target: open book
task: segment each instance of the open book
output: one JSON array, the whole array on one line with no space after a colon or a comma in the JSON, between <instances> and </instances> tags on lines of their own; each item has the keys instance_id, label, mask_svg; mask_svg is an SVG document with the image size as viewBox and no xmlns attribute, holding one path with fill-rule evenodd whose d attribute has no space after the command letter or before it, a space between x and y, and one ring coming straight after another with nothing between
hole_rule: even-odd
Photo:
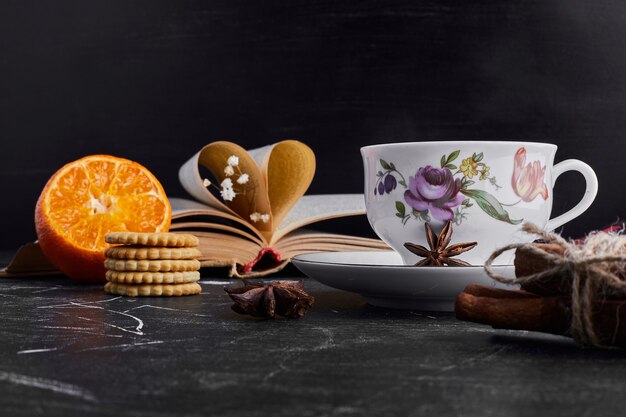
<instances>
[{"instance_id":1,"label":"open book","mask_svg":"<svg viewBox=\"0 0 626 417\"><path fill-rule=\"evenodd\" d=\"M231 276L244 277L260 276L280 270L297 254L316 251L373 250L389 249L381 240L304 230L303 226L331 218L365 214L362 194L316 195L304 195L313 178L315 167L315 156L309 147L298 141L289 140L249 151L229 142L215 142L207 145L181 167L179 175L182 186L198 201L175 198L171 199L173 217L171 230L190 232L200 238L201 262L203 266L229 266Z\"/></svg>"},{"instance_id":2,"label":"open book","mask_svg":"<svg viewBox=\"0 0 626 417\"><path fill-rule=\"evenodd\" d=\"M363 194L315 195L304 195L313 178L315 167L315 156L309 147L298 141L288 140L249 151L231 142L215 142L205 146L179 169L179 179L185 189L194 199L171 198L172 212L171 230L195 234L200 240L199 248L203 254L200 260L203 267L229 267L229 275L239 277L263 276L281 269L297 254L318 251L348 251L389 249L381 240L304 230L303 226L328 219L345 216L365 214ZM12 262L0 271L0 275L42 275L59 273L45 258L37 244L30 243L20 248Z\"/></svg>"}]
</instances>

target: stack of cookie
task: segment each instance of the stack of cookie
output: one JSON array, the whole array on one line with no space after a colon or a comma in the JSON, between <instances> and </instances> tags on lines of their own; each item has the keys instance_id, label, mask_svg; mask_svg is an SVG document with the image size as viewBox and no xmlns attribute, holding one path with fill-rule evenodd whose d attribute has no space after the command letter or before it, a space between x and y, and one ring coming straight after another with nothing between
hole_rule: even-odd
<instances>
[{"instance_id":1,"label":"stack of cookie","mask_svg":"<svg viewBox=\"0 0 626 417\"><path fill-rule=\"evenodd\" d=\"M116 232L107 234L105 238L105 242L116 245L108 248L105 253L106 257L105 261L106 275L107 282L103 290L108 293L133 297L140 296L177 296L198 294L202 291L200 286L197 282L200 278L200 263L197 259L201 254L197 247L198 239L191 234L160 233Z\"/></svg>"}]
</instances>

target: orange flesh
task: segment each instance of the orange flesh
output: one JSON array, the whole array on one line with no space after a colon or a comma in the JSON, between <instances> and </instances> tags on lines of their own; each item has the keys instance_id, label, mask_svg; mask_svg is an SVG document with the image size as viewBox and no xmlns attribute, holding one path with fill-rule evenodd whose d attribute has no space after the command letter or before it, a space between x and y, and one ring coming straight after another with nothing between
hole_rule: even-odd
<instances>
[{"instance_id":1,"label":"orange flesh","mask_svg":"<svg viewBox=\"0 0 626 417\"><path fill-rule=\"evenodd\" d=\"M156 179L144 167L130 161L104 155L83 158L83 159L67 165L58 172L47 186L42 197L42 211L53 229L72 245L90 251L101 252L108 246L104 241L105 234L112 231L134 231L143 232L166 231L169 226L171 210L163 189Z\"/></svg>"}]
</instances>

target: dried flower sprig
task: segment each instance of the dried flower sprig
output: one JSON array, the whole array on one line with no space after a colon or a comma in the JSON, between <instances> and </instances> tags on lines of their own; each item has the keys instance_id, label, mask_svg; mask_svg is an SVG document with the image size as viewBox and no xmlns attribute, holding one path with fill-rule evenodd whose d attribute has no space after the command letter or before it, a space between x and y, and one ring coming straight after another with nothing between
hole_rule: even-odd
<instances>
[{"instance_id":1,"label":"dried flower sprig","mask_svg":"<svg viewBox=\"0 0 626 417\"><path fill-rule=\"evenodd\" d=\"M209 179L205 178L202 183L206 187L214 187L226 203L232 201L239 195L245 195L247 191L254 190L254 187L236 187L234 183L243 186L251 182L249 174L242 172L239 167L239 157L232 155L227 160L227 164L224 169L224 174L227 176L221 182L219 187L212 183ZM255 211L250 216L250 220L254 223L261 221L261 222L266 223L270 221L270 214L262 213ZM250 200L254 203L254 197Z\"/></svg>"},{"instance_id":2,"label":"dried flower sprig","mask_svg":"<svg viewBox=\"0 0 626 417\"><path fill-rule=\"evenodd\" d=\"M269 214L262 214L258 212L253 212L255 213L250 214L250 219L252 222L256 222L261 221L264 223L266 223L268 222L270 218Z\"/></svg>"}]
</instances>

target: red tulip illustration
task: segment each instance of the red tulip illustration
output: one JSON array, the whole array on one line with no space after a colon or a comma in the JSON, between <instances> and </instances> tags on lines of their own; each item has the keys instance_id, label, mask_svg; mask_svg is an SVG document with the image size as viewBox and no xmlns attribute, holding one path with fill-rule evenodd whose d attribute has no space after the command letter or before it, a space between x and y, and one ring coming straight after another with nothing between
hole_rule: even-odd
<instances>
[{"instance_id":1,"label":"red tulip illustration","mask_svg":"<svg viewBox=\"0 0 626 417\"><path fill-rule=\"evenodd\" d=\"M548 197L548 188L544 181L546 167L541 165L539 161L535 161L531 163L526 164L526 149L522 147L516 151L514 159L514 168L512 178L512 186L516 195L526 202L531 202L540 194L545 201Z\"/></svg>"}]
</instances>

